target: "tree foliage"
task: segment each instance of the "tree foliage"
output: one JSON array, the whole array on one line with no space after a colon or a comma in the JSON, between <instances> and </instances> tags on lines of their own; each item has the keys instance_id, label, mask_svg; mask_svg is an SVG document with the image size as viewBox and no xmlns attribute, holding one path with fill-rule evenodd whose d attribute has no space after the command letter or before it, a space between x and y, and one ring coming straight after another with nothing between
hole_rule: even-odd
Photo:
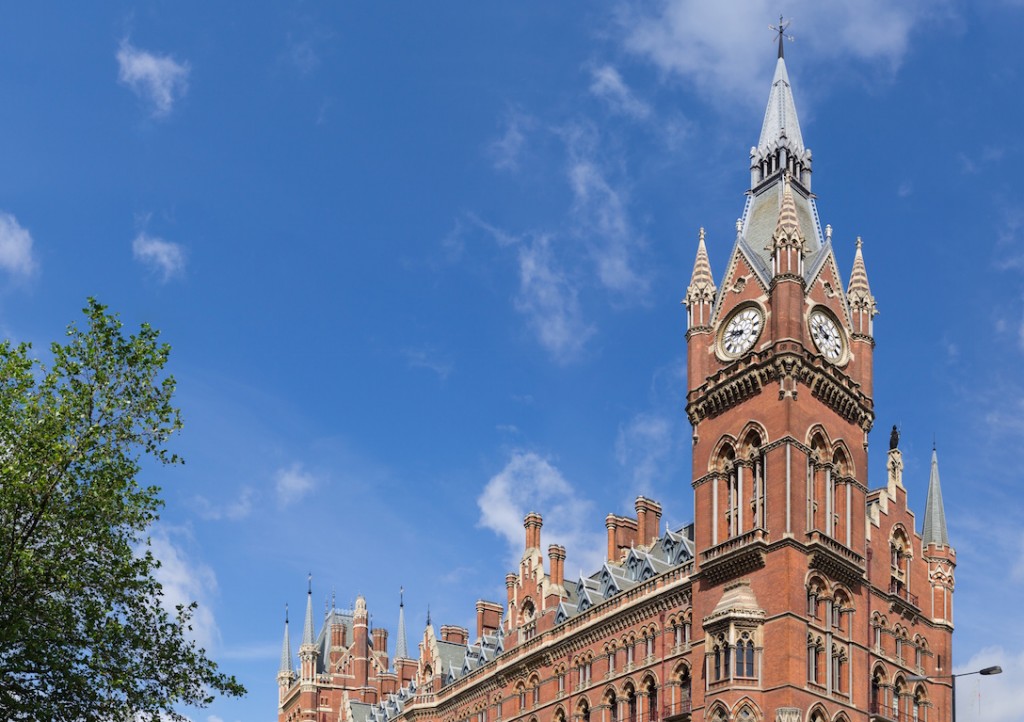
<instances>
[{"instance_id":1,"label":"tree foliage","mask_svg":"<svg viewBox=\"0 0 1024 722\"><path fill-rule=\"evenodd\" d=\"M172 708L178 704L206 706L216 694L240 695L245 691L233 677L225 675L187 635L194 604L169 614L161 604L162 590L154 575L159 563L150 552L147 530L157 519L161 504L158 488L137 483L142 462L148 457L168 465L181 462L164 444L181 426L178 410L171 404L175 381L163 371L170 349L147 324L126 338L119 319L90 298L84 328L69 326L65 343L53 343L48 364L32 358L28 344L0 343L0 698L0 720L119 720L182 719Z\"/></svg>"}]
</instances>

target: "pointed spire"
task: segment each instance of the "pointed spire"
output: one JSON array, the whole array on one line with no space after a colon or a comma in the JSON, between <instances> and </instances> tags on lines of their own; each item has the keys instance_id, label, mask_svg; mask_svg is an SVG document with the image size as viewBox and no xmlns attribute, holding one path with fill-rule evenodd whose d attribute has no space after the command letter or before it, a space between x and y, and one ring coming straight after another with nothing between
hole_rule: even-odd
<instances>
[{"instance_id":1,"label":"pointed spire","mask_svg":"<svg viewBox=\"0 0 1024 722\"><path fill-rule=\"evenodd\" d=\"M771 149L776 142L785 139L791 150L798 153L804 151L804 146L791 86L782 50L782 37L780 34L780 48L758 146L758 150L765 151Z\"/></svg>"},{"instance_id":2,"label":"pointed spire","mask_svg":"<svg viewBox=\"0 0 1024 722\"><path fill-rule=\"evenodd\" d=\"M688 308L699 302L713 303L716 290L705 243L705 230L702 226L699 231L699 242L690 282L684 303Z\"/></svg>"},{"instance_id":3,"label":"pointed spire","mask_svg":"<svg viewBox=\"0 0 1024 722\"><path fill-rule=\"evenodd\" d=\"M858 237L856 243L856 249L854 262L847 293L850 305L854 318L854 330L856 334L871 336L873 332L873 325L872 318L878 314L876 301L870 290L862 252L862 239Z\"/></svg>"},{"instance_id":4,"label":"pointed spire","mask_svg":"<svg viewBox=\"0 0 1024 722\"><path fill-rule=\"evenodd\" d=\"M284 632L279 673L279 675L291 675L293 670L291 662L290 641L289 631L288 608L287 603L285 606L285 617Z\"/></svg>"},{"instance_id":5,"label":"pointed spire","mask_svg":"<svg viewBox=\"0 0 1024 722\"><path fill-rule=\"evenodd\" d=\"M783 195L776 228L773 239L779 241L790 239L803 238L790 181L791 177L788 172L784 179Z\"/></svg>"},{"instance_id":6,"label":"pointed spire","mask_svg":"<svg viewBox=\"0 0 1024 722\"><path fill-rule=\"evenodd\" d=\"M311 582L311 572L308 579L308 586L306 612L305 617L302 645L315 645L313 614Z\"/></svg>"},{"instance_id":7,"label":"pointed spire","mask_svg":"<svg viewBox=\"0 0 1024 722\"><path fill-rule=\"evenodd\" d=\"M937 452L933 446L931 468L922 535L922 542L925 547L931 544L939 546L949 546L937 460Z\"/></svg>"},{"instance_id":8,"label":"pointed spire","mask_svg":"<svg viewBox=\"0 0 1024 722\"><path fill-rule=\"evenodd\" d=\"M397 636L395 655L395 659L404 658L408 658L408 650L404 609L404 588L400 588L400 601Z\"/></svg>"}]
</instances>

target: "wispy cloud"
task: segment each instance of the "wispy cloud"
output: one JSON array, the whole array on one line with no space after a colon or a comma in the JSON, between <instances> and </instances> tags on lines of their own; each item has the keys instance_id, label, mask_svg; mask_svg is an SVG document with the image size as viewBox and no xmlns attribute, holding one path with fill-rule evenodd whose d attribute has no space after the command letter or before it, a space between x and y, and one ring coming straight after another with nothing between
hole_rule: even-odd
<instances>
[{"instance_id":1,"label":"wispy cloud","mask_svg":"<svg viewBox=\"0 0 1024 722\"><path fill-rule=\"evenodd\" d=\"M159 274L164 282L184 273L186 262L186 254L184 248L179 244L140 232L132 242L133 257Z\"/></svg>"},{"instance_id":2,"label":"wispy cloud","mask_svg":"<svg viewBox=\"0 0 1024 722\"><path fill-rule=\"evenodd\" d=\"M151 116L158 118L165 117L171 113L176 102L187 94L190 65L186 62L178 62L168 55L160 55L136 48L126 39L121 42L116 55L119 68L118 80L127 86L141 99L149 105Z\"/></svg>"},{"instance_id":3,"label":"wispy cloud","mask_svg":"<svg viewBox=\"0 0 1024 722\"><path fill-rule=\"evenodd\" d=\"M526 134L533 126L533 120L517 110L511 110L504 119L504 129L500 137L490 143L487 152L492 161L495 168L504 171L515 171L519 169L521 157L526 145Z\"/></svg>"},{"instance_id":4,"label":"wispy cloud","mask_svg":"<svg viewBox=\"0 0 1024 722\"><path fill-rule=\"evenodd\" d=\"M584 319L578 296L578 289L564 270L559 265L552 251L550 235L543 234L533 236L518 246L519 290L515 300L516 308L527 317L541 344L562 364L576 359L596 329Z\"/></svg>"},{"instance_id":5,"label":"wispy cloud","mask_svg":"<svg viewBox=\"0 0 1024 722\"><path fill-rule=\"evenodd\" d=\"M314 475L306 471L300 463L296 462L285 468L279 469L275 475L275 487L279 501L282 506L287 506L300 500L315 488L318 482Z\"/></svg>"},{"instance_id":6,"label":"wispy cloud","mask_svg":"<svg viewBox=\"0 0 1024 722\"><path fill-rule=\"evenodd\" d=\"M210 603L217 590L217 579L212 569L201 562L191 559L181 546L172 540L172 535L180 532L157 526L150 537L150 548L154 556L161 564L154 574L157 580L163 587L162 605L173 617L177 605L189 606L194 600L198 604L191 621L191 638L200 646L210 650L220 639L220 633Z\"/></svg>"},{"instance_id":7,"label":"wispy cloud","mask_svg":"<svg viewBox=\"0 0 1024 722\"><path fill-rule=\"evenodd\" d=\"M650 495L656 481L662 477L666 470L665 465L678 444L677 429L672 419L668 415L657 412L642 412L632 417L627 423L620 427L616 441L615 450L617 462L630 474L633 489L636 493Z\"/></svg>"},{"instance_id":8,"label":"wispy cloud","mask_svg":"<svg viewBox=\"0 0 1024 722\"><path fill-rule=\"evenodd\" d=\"M591 69L590 93L604 101L612 111L640 120L648 118L652 113L651 108L647 103L639 99L627 85L616 68L610 65L605 65Z\"/></svg>"},{"instance_id":9,"label":"wispy cloud","mask_svg":"<svg viewBox=\"0 0 1024 722\"><path fill-rule=\"evenodd\" d=\"M568 558L588 571L595 569L602 559L602 530L591 529L594 519L591 501L582 496L549 460L532 451L513 451L504 468L488 481L477 501L481 513L479 525L495 532L506 541L509 560L515 563L522 555L524 540L523 519L528 512L536 511L544 517L543 544L558 543L566 547Z\"/></svg>"},{"instance_id":10,"label":"wispy cloud","mask_svg":"<svg viewBox=\"0 0 1024 722\"><path fill-rule=\"evenodd\" d=\"M250 487L243 487L236 499L220 504L215 504L200 494L193 498L198 513L201 518L212 521L226 520L231 521L238 521L246 518L251 514L254 504L259 498L258 492Z\"/></svg>"},{"instance_id":11,"label":"wispy cloud","mask_svg":"<svg viewBox=\"0 0 1024 722\"><path fill-rule=\"evenodd\" d=\"M424 369L434 372L440 379L445 380L453 370L454 364L450 358L433 348L429 347L409 348L405 349L401 352L410 367Z\"/></svg>"},{"instance_id":12,"label":"wispy cloud","mask_svg":"<svg viewBox=\"0 0 1024 722\"><path fill-rule=\"evenodd\" d=\"M33 239L29 231L20 225L14 215L6 212L0 212L0 267L12 274L25 277L32 276L39 267L33 252Z\"/></svg>"},{"instance_id":13,"label":"wispy cloud","mask_svg":"<svg viewBox=\"0 0 1024 722\"><path fill-rule=\"evenodd\" d=\"M649 291L649 280L636 267L636 257L646 244L642 236L634 231L629 217L627 197L624 189L612 185L594 153L594 141L587 129L575 127L566 132L569 160L567 175L573 195L572 218L574 222L573 234L583 240L595 264L597 280L603 287L627 299L642 301Z\"/></svg>"},{"instance_id":14,"label":"wispy cloud","mask_svg":"<svg viewBox=\"0 0 1024 722\"><path fill-rule=\"evenodd\" d=\"M778 6L767 0L727 0L711 3L694 0L663 0L652 5L642 5L640 10L623 11L619 16L623 42L627 49L653 63L663 71L683 78L707 95L762 102L764 91L764 55L772 39L763 18L777 17ZM849 57L867 61L879 61L893 68L898 66L906 52L913 29L930 16L942 11L943 4L914 0L903 3L892 3L881 0L823 3L812 0L799 0L787 4L788 12L800 22L789 30L799 36L801 52L818 59Z\"/></svg>"}]
</instances>

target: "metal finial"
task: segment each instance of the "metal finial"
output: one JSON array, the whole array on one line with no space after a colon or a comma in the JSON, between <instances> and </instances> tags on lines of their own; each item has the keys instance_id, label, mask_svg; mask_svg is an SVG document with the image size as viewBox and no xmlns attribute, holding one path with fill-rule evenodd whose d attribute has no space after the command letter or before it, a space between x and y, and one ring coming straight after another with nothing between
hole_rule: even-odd
<instances>
[{"instance_id":1,"label":"metal finial","mask_svg":"<svg viewBox=\"0 0 1024 722\"><path fill-rule=\"evenodd\" d=\"M308 592L307 590L308 595L311 595L311 584L312 576L311 571L308 575Z\"/></svg>"},{"instance_id":2,"label":"metal finial","mask_svg":"<svg viewBox=\"0 0 1024 722\"><path fill-rule=\"evenodd\" d=\"M336 608L336 594L335 589L336 588L332 587L331 600L331 607L332 609Z\"/></svg>"},{"instance_id":3,"label":"metal finial","mask_svg":"<svg viewBox=\"0 0 1024 722\"><path fill-rule=\"evenodd\" d=\"M826 240L831 241L832 235L832 226L829 224L827 224L825 229L826 233Z\"/></svg>"},{"instance_id":4,"label":"metal finial","mask_svg":"<svg viewBox=\"0 0 1024 722\"><path fill-rule=\"evenodd\" d=\"M400 607L404 607L404 587L400 587Z\"/></svg>"},{"instance_id":5,"label":"metal finial","mask_svg":"<svg viewBox=\"0 0 1024 722\"><path fill-rule=\"evenodd\" d=\"M791 42L795 40L794 36L785 34L785 30L788 28L792 21L783 22L783 16L780 15L778 26L773 25L769 25L769 28L778 34L778 58L780 59L784 58L784 49L783 40L785 39Z\"/></svg>"},{"instance_id":6,"label":"metal finial","mask_svg":"<svg viewBox=\"0 0 1024 722\"><path fill-rule=\"evenodd\" d=\"M856 240L856 247L859 251L862 247L862 240L860 236L858 236Z\"/></svg>"},{"instance_id":7,"label":"metal finial","mask_svg":"<svg viewBox=\"0 0 1024 722\"><path fill-rule=\"evenodd\" d=\"M289 619L288 608L288 604L286 602L285 607L285 623L287 626Z\"/></svg>"},{"instance_id":8,"label":"metal finial","mask_svg":"<svg viewBox=\"0 0 1024 722\"><path fill-rule=\"evenodd\" d=\"M431 623L430 607L428 603L427 610L426 625L430 627Z\"/></svg>"},{"instance_id":9,"label":"metal finial","mask_svg":"<svg viewBox=\"0 0 1024 722\"><path fill-rule=\"evenodd\" d=\"M742 218L737 218L735 225L735 228L738 234L742 232L742 227L743 225Z\"/></svg>"},{"instance_id":10,"label":"metal finial","mask_svg":"<svg viewBox=\"0 0 1024 722\"><path fill-rule=\"evenodd\" d=\"M703 242L705 239L705 231L704 227L700 227L699 232L699 241Z\"/></svg>"}]
</instances>

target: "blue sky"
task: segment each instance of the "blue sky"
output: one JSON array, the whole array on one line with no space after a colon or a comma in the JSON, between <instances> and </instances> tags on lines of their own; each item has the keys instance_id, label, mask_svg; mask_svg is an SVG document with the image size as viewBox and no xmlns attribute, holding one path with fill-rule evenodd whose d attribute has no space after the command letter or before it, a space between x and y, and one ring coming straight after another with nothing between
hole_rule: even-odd
<instances>
[{"instance_id":1,"label":"blue sky","mask_svg":"<svg viewBox=\"0 0 1024 722\"><path fill-rule=\"evenodd\" d=\"M932 441L937 443L951 538L958 552L956 664L962 671L999 662L1004 676L961 681L961 719L1022 720L1013 703L1024 682L1024 631L1002 623L1024 591L1022 469L1018 454L1024 435L1024 189L1021 184L1024 2L745 2L557 3L126 3L7 6L0 15L0 333L45 348L93 294L133 325L148 320L169 340L186 428L174 443L186 466L147 470L146 480L163 485L167 506L154 535L170 599L199 598L198 637L251 694L190 713L195 720L273 720L284 603L301 610L310 570L318 610L334 589L340 607L365 594L376 623L395 628L399 586L405 586L410 640L419 638L429 604L434 621L472 626L476 598L504 599L504 576L522 547L522 514L533 508L545 515L544 542L566 543L570 575L601 554L605 513L627 513L640 492L662 501L668 522L679 526L692 518L685 391L684 295L701 226L706 227L712 267L720 278L749 182L748 148L757 141L776 52L768 23L793 17L787 60L806 143L812 150L821 222L832 224L840 268L848 275L858 235L879 307L870 486L883 484L887 428L900 423L911 506L922 513Z\"/></svg>"}]
</instances>

